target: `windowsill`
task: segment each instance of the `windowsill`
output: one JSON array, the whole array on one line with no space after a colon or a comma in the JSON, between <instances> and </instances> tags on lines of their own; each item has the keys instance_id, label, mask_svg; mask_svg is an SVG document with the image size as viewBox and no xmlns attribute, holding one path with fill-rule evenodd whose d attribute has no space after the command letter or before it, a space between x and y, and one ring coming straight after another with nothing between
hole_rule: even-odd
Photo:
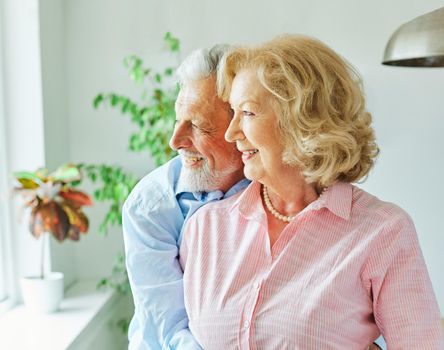
<instances>
[{"instance_id":1,"label":"windowsill","mask_svg":"<svg viewBox=\"0 0 444 350\"><path fill-rule=\"evenodd\" d=\"M14 302L9 298L0 302L0 320L4 313L5 313L11 309L14 305Z\"/></svg>"},{"instance_id":2,"label":"windowsill","mask_svg":"<svg viewBox=\"0 0 444 350\"><path fill-rule=\"evenodd\" d=\"M61 304L59 311L53 314L39 315L32 314L22 305L17 306L10 310L0 317L0 349L69 349L78 348L78 344L83 342L82 338L87 338L97 332L93 329L103 322L107 323L111 313L116 307L121 298L118 294L110 290L102 291L96 290L96 281L83 281L75 284L65 292L65 297Z\"/></svg>"}]
</instances>

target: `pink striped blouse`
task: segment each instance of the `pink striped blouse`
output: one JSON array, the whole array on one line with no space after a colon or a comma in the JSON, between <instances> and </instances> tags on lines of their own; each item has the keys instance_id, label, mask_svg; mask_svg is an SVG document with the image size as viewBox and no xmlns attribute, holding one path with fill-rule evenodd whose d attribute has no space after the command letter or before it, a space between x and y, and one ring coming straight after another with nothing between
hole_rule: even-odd
<instances>
[{"instance_id":1,"label":"pink striped blouse","mask_svg":"<svg viewBox=\"0 0 444 350\"><path fill-rule=\"evenodd\" d=\"M340 183L331 187L317 200L308 206L285 228L272 248L269 243L266 215L260 196L260 184L254 181L244 192L221 202L211 203L203 207L188 221L181 249L181 263L184 268L185 305L189 316L189 327L197 340L205 350L254 349L278 350L289 349L363 349L382 333L389 349L444 349L444 340L440 325L440 315L412 221L404 211L395 205L383 201L350 184Z\"/></svg>"}]
</instances>

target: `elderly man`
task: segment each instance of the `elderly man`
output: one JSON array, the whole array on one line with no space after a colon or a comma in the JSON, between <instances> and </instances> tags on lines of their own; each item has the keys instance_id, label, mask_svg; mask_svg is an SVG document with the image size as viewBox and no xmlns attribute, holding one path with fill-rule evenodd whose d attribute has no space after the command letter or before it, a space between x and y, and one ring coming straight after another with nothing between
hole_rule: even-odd
<instances>
[{"instance_id":1,"label":"elderly man","mask_svg":"<svg viewBox=\"0 0 444 350\"><path fill-rule=\"evenodd\" d=\"M178 250L180 245L182 227L187 218L202 205L208 202L225 198L246 187L248 182L244 177L241 157L234 144L227 143L224 139L224 134L231 120L231 110L228 104L221 101L216 94L216 68L225 48L219 45L209 50L199 50L190 55L179 68L178 72L181 89L176 104L176 123L174 133L170 141L171 147L179 152L180 156L152 172L140 181L130 195L123 208L123 223L127 268L135 304L135 313L129 328L130 349L198 349L198 346L188 329L188 322L183 303L182 271L178 261Z\"/></svg>"},{"instance_id":2,"label":"elderly man","mask_svg":"<svg viewBox=\"0 0 444 350\"><path fill-rule=\"evenodd\" d=\"M127 268L135 305L135 312L129 328L129 349L201 349L188 329L188 320L183 301L182 271L178 261L178 253L181 241L183 224L200 206L211 201L226 198L245 188L249 182L244 177L241 156L234 144L225 142L224 134L232 118L230 106L219 99L216 93L216 72L218 64L227 47L216 46L209 50L198 50L191 54L179 67L178 72L181 89L176 104L176 126L170 142L171 147L179 152L179 156L149 174L140 181L129 196L123 208L123 223Z\"/></svg>"}]
</instances>

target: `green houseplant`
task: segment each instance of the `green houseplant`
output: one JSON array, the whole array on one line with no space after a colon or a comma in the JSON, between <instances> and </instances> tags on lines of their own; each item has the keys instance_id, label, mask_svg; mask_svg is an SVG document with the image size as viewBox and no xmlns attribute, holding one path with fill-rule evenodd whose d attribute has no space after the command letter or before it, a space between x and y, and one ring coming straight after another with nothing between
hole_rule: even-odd
<instances>
[{"instance_id":1,"label":"green houseplant","mask_svg":"<svg viewBox=\"0 0 444 350\"><path fill-rule=\"evenodd\" d=\"M110 108L116 110L129 119L136 129L129 137L128 149L132 152L148 151L157 167L172 158L177 154L170 148L168 143L173 131L175 119L174 105L179 89L174 79L175 66L170 66L161 70L157 70L147 66L141 57L132 55L125 58L123 63L131 80L138 88L140 92L140 99L136 101L123 94L114 92L100 93L93 99L93 108ZM118 226L122 224L121 212L123 203L139 179L134 175L117 165L101 164L82 164L77 165L95 185L96 189L93 194L96 201L108 203L109 207L100 225L99 230L101 234L106 235L111 226ZM123 254L118 254L110 274L99 281L98 286L112 288L123 294L129 293L130 289ZM180 41L169 32L164 35L164 41L167 52L179 63L180 49ZM117 321L118 326L126 333L129 320L123 318Z\"/></svg>"},{"instance_id":2,"label":"green houseplant","mask_svg":"<svg viewBox=\"0 0 444 350\"><path fill-rule=\"evenodd\" d=\"M81 233L86 233L88 229L88 219L81 208L92 204L90 197L85 193L74 188L81 180L81 173L76 166L68 164L60 167L55 171L51 173L45 168L41 168L33 172L23 171L13 173L17 184L14 191L22 196L25 208L29 209L30 213L29 229L32 235L41 241L40 272L38 276L29 276L22 278L21 283L23 296L25 303L30 309L40 312L52 312L56 310L63 296L63 273L48 272L45 266L45 242L48 235L52 235L57 241L62 242L66 239L78 241Z\"/></svg>"}]
</instances>

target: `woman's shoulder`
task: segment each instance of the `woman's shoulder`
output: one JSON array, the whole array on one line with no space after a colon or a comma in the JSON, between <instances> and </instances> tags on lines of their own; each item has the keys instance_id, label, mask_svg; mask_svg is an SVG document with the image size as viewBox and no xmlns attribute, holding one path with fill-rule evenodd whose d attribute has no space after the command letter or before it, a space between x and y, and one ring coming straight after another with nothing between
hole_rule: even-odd
<instances>
[{"instance_id":1,"label":"woman's shoulder","mask_svg":"<svg viewBox=\"0 0 444 350\"><path fill-rule=\"evenodd\" d=\"M352 185L353 189L353 202L352 206L356 214L363 215L384 221L407 221L411 222L411 217L402 207L392 202L383 200L372 194L356 186Z\"/></svg>"}]
</instances>

